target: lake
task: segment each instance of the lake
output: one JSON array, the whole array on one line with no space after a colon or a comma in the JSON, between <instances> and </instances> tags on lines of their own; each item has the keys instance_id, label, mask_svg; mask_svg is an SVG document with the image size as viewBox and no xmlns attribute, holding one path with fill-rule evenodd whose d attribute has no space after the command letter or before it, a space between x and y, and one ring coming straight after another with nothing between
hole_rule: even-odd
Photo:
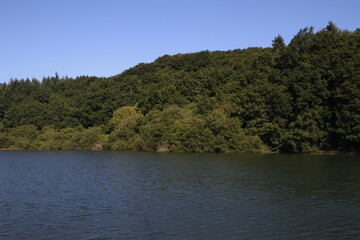
<instances>
[{"instance_id":1,"label":"lake","mask_svg":"<svg viewBox=\"0 0 360 240\"><path fill-rule=\"evenodd\" d=\"M100 152L45 152L1 151L0 156L0 239L82 239L86 240L115 239L324 239L360 239L360 156L292 155L200 154Z\"/></svg>"}]
</instances>

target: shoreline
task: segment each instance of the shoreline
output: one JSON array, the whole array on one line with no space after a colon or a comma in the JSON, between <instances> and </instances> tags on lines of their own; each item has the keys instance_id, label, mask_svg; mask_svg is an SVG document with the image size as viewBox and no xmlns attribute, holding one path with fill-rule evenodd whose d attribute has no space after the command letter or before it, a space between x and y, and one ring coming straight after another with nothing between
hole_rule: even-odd
<instances>
[{"instance_id":1,"label":"shoreline","mask_svg":"<svg viewBox=\"0 0 360 240\"><path fill-rule=\"evenodd\" d=\"M128 151L103 149L103 150L84 149L68 150L63 149L59 150L49 150L27 149L0 149L0 151L33 151L46 152L50 151L54 152L69 151L79 151L100 152L142 152L157 153L161 154L168 153L190 153L203 154L201 153L208 154L260 154L267 154L274 155L272 154L287 155L345 155L360 156L360 154L352 152L348 153L344 153L332 151L326 152L291 152L293 153L287 152L173 152L169 151L165 152L153 151Z\"/></svg>"}]
</instances>

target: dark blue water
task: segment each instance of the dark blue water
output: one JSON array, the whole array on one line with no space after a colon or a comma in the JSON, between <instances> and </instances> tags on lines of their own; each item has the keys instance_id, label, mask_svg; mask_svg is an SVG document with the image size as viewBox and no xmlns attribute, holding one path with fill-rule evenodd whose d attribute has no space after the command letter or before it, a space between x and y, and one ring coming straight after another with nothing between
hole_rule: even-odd
<instances>
[{"instance_id":1,"label":"dark blue water","mask_svg":"<svg viewBox=\"0 0 360 240\"><path fill-rule=\"evenodd\" d=\"M17 152L0 152L0 239L258 239L360 239L360 158L355 156L263 155L120 153L114 152Z\"/></svg>"}]
</instances>

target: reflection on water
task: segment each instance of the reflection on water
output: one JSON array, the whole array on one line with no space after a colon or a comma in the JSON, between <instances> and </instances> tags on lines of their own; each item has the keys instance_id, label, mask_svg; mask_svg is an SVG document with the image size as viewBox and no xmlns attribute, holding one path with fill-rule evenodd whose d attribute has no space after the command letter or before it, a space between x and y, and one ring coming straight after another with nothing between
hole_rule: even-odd
<instances>
[{"instance_id":1,"label":"reflection on water","mask_svg":"<svg viewBox=\"0 0 360 240\"><path fill-rule=\"evenodd\" d=\"M102 152L0 152L0 239L355 239L360 237L360 158L355 156L277 155L201 154L169 154Z\"/></svg>"}]
</instances>

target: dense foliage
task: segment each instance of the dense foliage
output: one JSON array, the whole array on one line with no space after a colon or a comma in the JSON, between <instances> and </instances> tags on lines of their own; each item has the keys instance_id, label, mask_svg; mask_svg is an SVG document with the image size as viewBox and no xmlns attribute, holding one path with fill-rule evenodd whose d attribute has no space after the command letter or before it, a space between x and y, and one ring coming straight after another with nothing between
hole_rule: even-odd
<instances>
[{"instance_id":1,"label":"dense foliage","mask_svg":"<svg viewBox=\"0 0 360 240\"><path fill-rule=\"evenodd\" d=\"M206 51L189 54L165 55L148 64L140 64L116 76L105 78L82 76L75 79L70 78L48 77L40 81L34 79L12 80L7 84L0 85L0 148L55 150L66 149L90 149L96 145L115 150L151 150L198 152L317 152L321 151L360 152L360 28L353 32L340 30L331 22L325 28L315 33L311 27L300 30L286 47L281 35L273 39L273 48L253 48L229 51Z\"/></svg>"}]
</instances>

